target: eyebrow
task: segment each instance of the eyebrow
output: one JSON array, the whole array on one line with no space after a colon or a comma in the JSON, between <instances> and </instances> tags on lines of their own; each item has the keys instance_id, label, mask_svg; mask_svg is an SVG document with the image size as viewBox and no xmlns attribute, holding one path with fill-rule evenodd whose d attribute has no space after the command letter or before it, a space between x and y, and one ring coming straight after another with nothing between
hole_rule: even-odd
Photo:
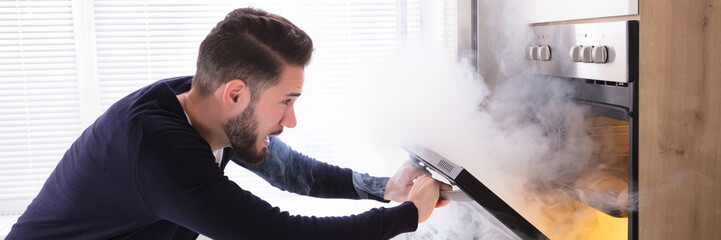
<instances>
[{"instance_id":1,"label":"eyebrow","mask_svg":"<svg viewBox=\"0 0 721 240\"><path fill-rule=\"evenodd\" d=\"M291 97L298 97L302 94L300 93L288 93L290 94L286 94L286 96Z\"/></svg>"}]
</instances>

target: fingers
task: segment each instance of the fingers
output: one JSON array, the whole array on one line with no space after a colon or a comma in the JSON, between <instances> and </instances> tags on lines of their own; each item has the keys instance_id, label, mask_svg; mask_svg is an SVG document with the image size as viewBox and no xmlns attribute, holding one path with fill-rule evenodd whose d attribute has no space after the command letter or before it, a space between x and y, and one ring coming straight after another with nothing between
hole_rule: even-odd
<instances>
[{"instance_id":1,"label":"fingers","mask_svg":"<svg viewBox=\"0 0 721 240\"><path fill-rule=\"evenodd\" d=\"M425 175L430 175L430 173L422 167L416 163L412 161L408 161L403 164L391 178L386 185L386 188L384 193L384 197L386 200L390 200L398 202L401 202L406 200L410 190L414 184L414 180L419 177Z\"/></svg>"},{"instance_id":2,"label":"fingers","mask_svg":"<svg viewBox=\"0 0 721 240\"><path fill-rule=\"evenodd\" d=\"M439 182L439 187L441 191L449 191L453 190L452 186L448 184L442 183L444 182Z\"/></svg>"},{"instance_id":3,"label":"fingers","mask_svg":"<svg viewBox=\"0 0 721 240\"><path fill-rule=\"evenodd\" d=\"M419 176L416 180L410 192L408 197L408 201L412 201L418 210L419 223L423 222L429 218L438 201L439 195L439 187L438 182L434 179L428 176Z\"/></svg>"},{"instance_id":4,"label":"fingers","mask_svg":"<svg viewBox=\"0 0 721 240\"><path fill-rule=\"evenodd\" d=\"M438 208L443 207L448 205L451 201L447 199L439 199L437 203L436 204L435 208Z\"/></svg>"},{"instance_id":5,"label":"fingers","mask_svg":"<svg viewBox=\"0 0 721 240\"><path fill-rule=\"evenodd\" d=\"M436 208L443 207L449 204L451 201L447 199L442 195L439 195L439 199L435 206ZM452 190L452 186L444 183L443 182L439 182L439 190L442 191L450 191Z\"/></svg>"},{"instance_id":6,"label":"fingers","mask_svg":"<svg viewBox=\"0 0 721 240\"><path fill-rule=\"evenodd\" d=\"M415 162L409 160L405 162L406 169L405 167L404 170L405 170L407 175L412 179L414 179L418 177L423 175L427 175L430 176L431 174L426 168L422 166Z\"/></svg>"},{"instance_id":7,"label":"fingers","mask_svg":"<svg viewBox=\"0 0 721 240\"><path fill-rule=\"evenodd\" d=\"M414 178L414 179L421 176L431 176L431 174L427 169L423 168L415 168L408 174L412 177L410 178Z\"/></svg>"}]
</instances>

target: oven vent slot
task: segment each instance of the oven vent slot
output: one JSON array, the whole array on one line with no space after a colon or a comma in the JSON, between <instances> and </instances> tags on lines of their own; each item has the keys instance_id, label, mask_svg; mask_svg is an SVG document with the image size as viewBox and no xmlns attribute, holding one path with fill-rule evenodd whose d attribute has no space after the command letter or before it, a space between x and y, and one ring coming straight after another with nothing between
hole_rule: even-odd
<instances>
[{"instance_id":1,"label":"oven vent slot","mask_svg":"<svg viewBox=\"0 0 721 240\"><path fill-rule=\"evenodd\" d=\"M609 81L597 80L587 79L584 81L588 84L592 84L602 86L611 86L626 87L629 85L626 83Z\"/></svg>"},{"instance_id":2,"label":"oven vent slot","mask_svg":"<svg viewBox=\"0 0 721 240\"><path fill-rule=\"evenodd\" d=\"M455 167L451 164L450 164L443 159L441 159L438 164L438 167L445 171L445 172L450 173L451 173L454 168Z\"/></svg>"}]
</instances>

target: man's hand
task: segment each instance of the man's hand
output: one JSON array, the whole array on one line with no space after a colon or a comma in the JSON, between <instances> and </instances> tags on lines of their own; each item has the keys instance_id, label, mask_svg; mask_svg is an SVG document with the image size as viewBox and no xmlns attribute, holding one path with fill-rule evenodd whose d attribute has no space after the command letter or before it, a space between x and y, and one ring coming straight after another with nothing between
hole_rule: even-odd
<instances>
[{"instance_id":1,"label":"man's hand","mask_svg":"<svg viewBox=\"0 0 721 240\"><path fill-rule=\"evenodd\" d=\"M427 175L422 175L417 178L408 195L407 201L413 202L418 210L418 223L421 223L427 220L430 216L434 208L445 206L451 201L439 198L440 190L448 191L453 190L451 186L438 181Z\"/></svg>"},{"instance_id":2,"label":"man's hand","mask_svg":"<svg viewBox=\"0 0 721 240\"><path fill-rule=\"evenodd\" d=\"M410 191L414 184L413 180L424 175L429 176L432 174L423 167L414 162L409 160L405 162L391 178L387 183L384 194L384 198L387 200L391 200L397 202L402 202L408 200L408 195Z\"/></svg>"}]
</instances>

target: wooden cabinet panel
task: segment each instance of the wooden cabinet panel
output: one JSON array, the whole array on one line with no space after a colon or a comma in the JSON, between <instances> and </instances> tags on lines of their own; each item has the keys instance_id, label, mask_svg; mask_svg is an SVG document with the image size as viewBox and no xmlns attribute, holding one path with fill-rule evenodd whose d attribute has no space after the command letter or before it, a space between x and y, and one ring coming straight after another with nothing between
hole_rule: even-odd
<instances>
[{"instance_id":1,"label":"wooden cabinet panel","mask_svg":"<svg viewBox=\"0 0 721 240\"><path fill-rule=\"evenodd\" d=\"M639 137L639 170L640 200L639 239L719 239L721 235L721 0L696 1L690 0L640 0L639 5L640 22Z\"/></svg>"}]
</instances>

